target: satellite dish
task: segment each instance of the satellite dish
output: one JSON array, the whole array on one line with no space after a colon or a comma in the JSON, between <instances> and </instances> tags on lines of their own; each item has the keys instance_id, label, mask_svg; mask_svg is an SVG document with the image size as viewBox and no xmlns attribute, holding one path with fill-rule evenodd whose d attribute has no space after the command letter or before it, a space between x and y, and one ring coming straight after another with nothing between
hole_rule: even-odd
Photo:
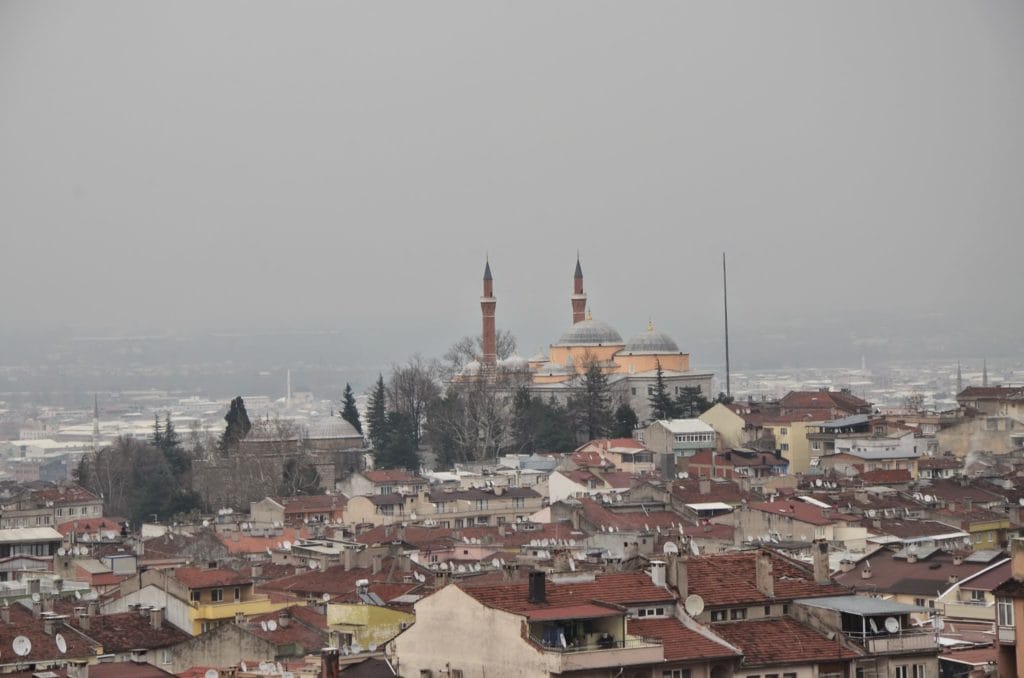
<instances>
[{"instance_id":1,"label":"satellite dish","mask_svg":"<svg viewBox=\"0 0 1024 678\"><path fill-rule=\"evenodd\" d=\"M277 622L274 620L269 620L267 623L268 630L272 632L277 630L278 626Z\"/></svg>"},{"instance_id":2,"label":"satellite dish","mask_svg":"<svg viewBox=\"0 0 1024 678\"><path fill-rule=\"evenodd\" d=\"M815 486L820 488L822 485L823 484L821 479L816 479L815 482Z\"/></svg>"},{"instance_id":3,"label":"satellite dish","mask_svg":"<svg viewBox=\"0 0 1024 678\"><path fill-rule=\"evenodd\" d=\"M377 645L375 644L371 644L367 647L370 652L374 652L377 648Z\"/></svg>"},{"instance_id":4,"label":"satellite dish","mask_svg":"<svg viewBox=\"0 0 1024 678\"><path fill-rule=\"evenodd\" d=\"M266 621L261 621L260 624L262 630L265 631L269 631L268 626Z\"/></svg>"},{"instance_id":5,"label":"satellite dish","mask_svg":"<svg viewBox=\"0 0 1024 678\"><path fill-rule=\"evenodd\" d=\"M353 654L357 654L361 652L362 652L363 648L362 647L359 643L355 642L353 642L351 646L351 650Z\"/></svg>"},{"instance_id":6,"label":"satellite dish","mask_svg":"<svg viewBox=\"0 0 1024 678\"><path fill-rule=\"evenodd\" d=\"M705 604L701 596L695 594L691 594L684 600L684 608L688 615L695 617L699 616L705 609Z\"/></svg>"},{"instance_id":7,"label":"satellite dish","mask_svg":"<svg viewBox=\"0 0 1024 678\"><path fill-rule=\"evenodd\" d=\"M25 636L19 635L12 641L12 648L17 656L26 656L32 651L32 644L29 638Z\"/></svg>"},{"instance_id":8,"label":"satellite dish","mask_svg":"<svg viewBox=\"0 0 1024 678\"><path fill-rule=\"evenodd\" d=\"M35 592L31 594L31 597L33 601L34 602L39 602L41 598L40 593L36 592Z\"/></svg>"},{"instance_id":9,"label":"satellite dish","mask_svg":"<svg viewBox=\"0 0 1024 678\"><path fill-rule=\"evenodd\" d=\"M867 512L868 517L873 518L877 515L877 513L875 509L869 509Z\"/></svg>"},{"instance_id":10,"label":"satellite dish","mask_svg":"<svg viewBox=\"0 0 1024 678\"><path fill-rule=\"evenodd\" d=\"M940 631L944 630L945 626L944 620L940 617L935 619L934 625L937 630Z\"/></svg>"},{"instance_id":11,"label":"satellite dish","mask_svg":"<svg viewBox=\"0 0 1024 678\"><path fill-rule=\"evenodd\" d=\"M699 556L700 552L699 548L695 542L690 541L689 545L692 556Z\"/></svg>"},{"instance_id":12,"label":"satellite dish","mask_svg":"<svg viewBox=\"0 0 1024 678\"><path fill-rule=\"evenodd\" d=\"M290 550L292 545L290 541L286 540L287 541L284 541L282 545L285 550Z\"/></svg>"},{"instance_id":13,"label":"satellite dish","mask_svg":"<svg viewBox=\"0 0 1024 678\"><path fill-rule=\"evenodd\" d=\"M311 570L315 570L319 568L319 564L318 561L310 561L308 564Z\"/></svg>"},{"instance_id":14,"label":"satellite dish","mask_svg":"<svg viewBox=\"0 0 1024 678\"><path fill-rule=\"evenodd\" d=\"M496 569L500 567L500 562L497 558L493 558L491 562L492 567Z\"/></svg>"},{"instance_id":15,"label":"satellite dish","mask_svg":"<svg viewBox=\"0 0 1024 678\"><path fill-rule=\"evenodd\" d=\"M76 590L75 592L75 596L76 600L81 600L82 596L80 591Z\"/></svg>"},{"instance_id":16,"label":"satellite dish","mask_svg":"<svg viewBox=\"0 0 1024 678\"><path fill-rule=\"evenodd\" d=\"M900 623L898 619L894 617L889 617L885 619L884 624L886 631L892 634L897 634L900 630Z\"/></svg>"},{"instance_id":17,"label":"satellite dish","mask_svg":"<svg viewBox=\"0 0 1024 678\"><path fill-rule=\"evenodd\" d=\"M663 546L663 555L675 555L679 553L679 549L675 542L667 541Z\"/></svg>"},{"instance_id":18,"label":"satellite dish","mask_svg":"<svg viewBox=\"0 0 1024 678\"><path fill-rule=\"evenodd\" d=\"M324 594L323 592L322 597L321 596L322 601L326 602L330 600L330 594L325 592Z\"/></svg>"},{"instance_id":19,"label":"satellite dish","mask_svg":"<svg viewBox=\"0 0 1024 678\"><path fill-rule=\"evenodd\" d=\"M63 547L59 547L57 551L57 555L62 557L66 555L66 551Z\"/></svg>"},{"instance_id":20,"label":"satellite dish","mask_svg":"<svg viewBox=\"0 0 1024 678\"><path fill-rule=\"evenodd\" d=\"M243 673L248 672L248 670L246 662L242 661L240 665L241 670Z\"/></svg>"},{"instance_id":21,"label":"satellite dish","mask_svg":"<svg viewBox=\"0 0 1024 678\"><path fill-rule=\"evenodd\" d=\"M85 556L89 554L89 549L85 546L80 546L79 548L78 546L78 551L79 555Z\"/></svg>"},{"instance_id":22,"label":"satellite dish","mask_svg":"<svg viewBox=\"0 0 1024 678\"><path fill-rule=\"evenodd\" d=\"M67 644L65 639L59 632L55 637L55 642L57 647L61 654L65 654L67 651Z\"/></svg>"},{"instance_id":23,"label":"satellite dish","mask_svg":"<svg viewBox=\"0 0 1024 678\"><path fill-rule=\"evenodd\" d=\"M219 674L218 670L212 669L208 669L204 674L204 678L218 678Z\"/></svg>"}]
</instances>

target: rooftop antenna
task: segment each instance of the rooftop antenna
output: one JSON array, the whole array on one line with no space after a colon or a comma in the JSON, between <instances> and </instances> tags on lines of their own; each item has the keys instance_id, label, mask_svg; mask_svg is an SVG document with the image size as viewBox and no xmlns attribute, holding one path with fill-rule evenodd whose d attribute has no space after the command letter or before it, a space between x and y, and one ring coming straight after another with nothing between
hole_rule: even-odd
<instances>
[{"instance_id":1,"label":"rooftop antenna","mask_svg":"<svg viewBox=\"0 0 1024 678\"><path fill-rule=\"evenodd\" d=\"M727 287L726 254L723 252L722 258L723 266L723 296L724 318L725 346L725 361L726 383L726 396L731 396L730 373L729 341L728 318Z\"/></svg>"},{"instance_id":2,"label":"rooftop antenna","mask_svg":"<svg viewBox=\"0 0 1024 678\"><path fill-rule=\"evenodd\" d=\"M983 363L982 386L984 387L988 387L987 359L983 359Z\"/></svg>"},{"instance_id":3,"label":"rooftop antenna","mask_svg":"<svg viewBox=\"0 0 1024 678\"><path fill-rule=\"evenodd\" d=\"M957 395L963 391L963 381L962 376L961 365L959 361L957 361L956 384L956 389Z\"/></svg>"}]
</instances>

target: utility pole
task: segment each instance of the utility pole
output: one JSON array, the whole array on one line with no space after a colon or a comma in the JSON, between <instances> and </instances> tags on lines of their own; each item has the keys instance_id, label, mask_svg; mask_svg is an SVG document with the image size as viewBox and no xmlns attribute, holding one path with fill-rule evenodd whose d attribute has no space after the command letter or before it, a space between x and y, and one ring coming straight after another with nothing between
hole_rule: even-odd
<instances>
[{"instance_id":1,"label":"utility pole","mask_svg":"<svg viewBox=\"0 0 1024 678\"><path fill-rule=\"evenodd\" d=\"M726 383L726 395L731 397L730 372L729 339L728 316L727 289L726 256L724 251L722 256L723 268L723 291L725 346L725 361Z\"/></svg>"}]
</instances>

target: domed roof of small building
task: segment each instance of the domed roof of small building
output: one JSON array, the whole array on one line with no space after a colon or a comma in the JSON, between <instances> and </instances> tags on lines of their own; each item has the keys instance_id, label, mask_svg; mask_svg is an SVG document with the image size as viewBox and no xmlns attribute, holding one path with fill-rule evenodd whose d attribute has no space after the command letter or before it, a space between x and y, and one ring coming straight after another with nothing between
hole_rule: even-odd
<instances>
[{"instance_id":1,"label":"domed roof of small building","mask_svg":"<svg viewBox=\"0 0 1024 678\"><path fill-rule=\"evenodd\" d=\"M646 330L632 337L626 344L624 349L624 353L653 353L660 354L679 353L680 349L674 340L666 333L655 329L653 324L649 324Z\"/></svg>"},{"instance_id":2,"label":"domed roof of small building","mask_svg":"<svg viewBox=\"0 0 1024 678\"><path fill-rule=\"evenodd\" d=\"M564 345L623 344L622 337L613 327L602 321L592 319L588 318L574 324L563 333L556 345Z\"/></svg>"},{"instance_id":3,"label":"domed roof of small building","mask_svg":"<svg viewBox=\"0 0 1024 678\"><path fill-rule=\"evenodd\" d=\"M307 439L334 439L360 437L362 436L350 423L338 416L310 421L307 427Z\"/></svg>"}]
</instances>

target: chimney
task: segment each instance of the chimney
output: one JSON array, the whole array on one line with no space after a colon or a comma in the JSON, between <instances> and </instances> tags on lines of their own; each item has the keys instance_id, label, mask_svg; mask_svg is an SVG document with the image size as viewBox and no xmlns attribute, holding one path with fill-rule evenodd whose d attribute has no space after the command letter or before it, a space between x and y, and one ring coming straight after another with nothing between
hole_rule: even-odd
<instances>
[{"instance_id":1,"label":"chimney","mask_svg":"<svg viewBox=\"0 0 1024 678\"><path fill-rule=\"evenodd\" d=\"M95 616L99 614L99 606L98 601L93 600L88 602L87 611L88 616Z\"/></svg>"},{"instance_id":2,"label":"chimney","mask_svg":"<svg viewBox=\"0 0 1024 678\"><path fill-rule=\"evenodd\" d=\"M656 560L650 562L651 570L650 574L652 582L655 586L662 587L666 587L666 564L664 561Z\"/></svg>"},{"instance_id":3,"label":"chimney","mask_svg":"<svg viewBox=\"0 0 1024 678\"><path fill-rule=\"evenodd\" d=\"M346 572L351 570L353 566L353 550L349 548L345 548L343 557L344 565L344 569Z\"/></svg>"},{"instance_id":4,"label":"chimney","mask_svg":"<svg viewBox=\"0 0 1024 678\"><path fill-rule=\"evenodd\" d=\"M769 598L774 598L774 582L772 572L772 565L770 556L765 551L758 551L755 556L755 583L758 590L761 594Z\"/></svg>"},{"instance_id":5,"label":"chimney","mask_svg":"<svg viewBox=\"0 0 1024 678\"><path fill-rule=\"evenodd\" d=\"M812 545L813 567L815 582L819 585L825 586L831 583L829 560L829 543L822 539L815 541Z\"/></svg>"},{"instance_id":6,"label":"chimney","mask_svg":"<svg viewBox=\"0 0 1024 678\"><path fill-rule=\"evenodd\" d=\"M918 559L916 553L910 552L908 552L906 560L908 564L912 564L917 562Z\"/></svg>"},{"instance_id":7,"label":"chimney","mask_svg":"<svg viewBox=\"0 0 1024 678\"><path fill-rule=\"evenodd\" d=\"M681 556L676 560L675 567L676 586L680 599L684 600L689 595L688 588L688 558L685 556Z\"/></svg>"},{"instance_id":8,"label":"chimney","mask_svg":"<svg viewBox=\"0 0 1024 678\"><path fill-rule=\"evenodd\" d=\"M953 565L958 566L963 563L963 554L959 553L953 554Z\"/></svg>"},{"instance_id":9,"label":"chimney","mask_svg":"<svg viewBox=\"0 0 1024 678\"><path fill-rule=\"evenodd\" d=\"M244 613L240 611L236 611L234 614L234 624L241 625L245 623L245 617Z\"/></svg>"},{"instance_id":10,"label":"chimney","mask_svg":"<svg viewBox=\"0 0 1024 678\"><path fill-rule=\"evenodd\" d=\"M855 569L855 565L854 561L846 559L840 560L840 571L844 573L849 572Z\"/></svg>"},{"instance_id":11,"label":"chimney","mask_svg":"<svg viewBox=\"0 0 1024 678\"><path fill-rule=\"evenodd\" d=\"M278 626L282 628L287 628L290 624L290 613L286 610L281 610L278 615Z\"/></svg>"},{"instance_id":12,"label":"chimney","mask_svg":"<svg viewBox=\"0 0 1024 678\"><path fill-rule=\"evenodd\" d=\"M703 495L709 494L711 489L711 482L709 479L701 478L698 484L700 494Z\"/></svg>"},{"instance_id":13,"label":"chimney","mask_svg":"<svg viewBox=\"0 0 1024 678\"><path fill-rule=\"evenodd\" d=\"M91 617L87 615L84 615L78 618L78 625L81 630L87 632L90 630L91 621Z\"/></svg>"},{"instance_id":14,"label":"chimney","mask_svg":"<svg viewBox=\"0 0 1024 678\"><path fill-rule=\"evenodd\" d=\"M258 578L262 576L262 565L252 565L250 574L252 579Z\"/></svg>"},{"instance_id":15,"label":"chimney","mask_svg":"<svg viewBox=\"0 0 1024 678\"><path fill-rule=\"evenodd\" d=\"M866 562L861 570L861 579L871 579L872 575L870 564Z\"/></svg>"},{"instance_id":16,"label":"chimney","mask_svg":"<svg viewBox=\"0 0 1024 678\"><path fill-rule=\"evenodd\" d=\"M56 630L57 620L50 618L45 618L43 621L43 630L46 635L53 636Z\"/></svg>"},{"instance_id":17,"label":"chimney","mask_svg":"<svg viewBox=\"0 0 1024 678\"><path fill-rule=\"evenodd\" d=\"M66 669L68 678L89 678L89 663L85 660L74 660L67 665Z\"/></svg>"},{"instance_id":18,"label":"chimney","mask_svg":"<svg viewBox=\"0 0 1024 678\"><path fill-rule=\"evenodd\" d=\"M0 619L6 624L10 624L10 606L5 602L1 608L0 606Z\"/></svg>"},{"instance_id":19,"label":"chimney","mask_svg":"<svg viewBox=\"0 0 1024 678\"><path fill-rule=\"evenodd\" d=\"M533 571L529 573L529 595L528 599L530 603L541 604L546 602L546 577L544 571Z\"/></svg>"},{"instance_id":20,"label":"chimney","mask_svg":"<svg viewBox=\"0 0 1024 678\"><path fill-rule=\"evenodd\" d=\"M340 678L339 649L332 647L330 648L324 648L321 653L321 678Z\"/></svg>"},{"instance_id":21,"label":"chimney","mask_svg":"<svg viewBox=\"0 0 1024 678\"><path fill-rule=\"evenodd\" d=\"M163 624L164 612L163 608L153 606L150 610L149 614L151 627L156 630L160 630Z\"/></svg>"},{"instance_id":22,"label":"chimney","mask_svg":"<svg viewBox=\"0 0 1024 678\"><path fill-rule=\"evenodd\" d=\"M377 574L381 571L382 567L382 556L379 554L374 554L372 558L372 574Z\"/></svg>"},{"instance_id":23,"label":"chimney","mask_svg":"<svg viewBox=\"0 0 1024 678\"><path fill-rule=\"evenodd\" d=\"M1010 552L1012 557L1011 568L1011 573L1013 577L1019 581L1024 579L1024 539L1018 538L1014 538L1010 540Z\"/></svg>"},{"instance_id":24,"label":"chimney","mask_svg":"<svg viewBox=\"0 0 1024 678\"><path fill-rule=\"evenodd\" d=\"M951 584L956 584L959 580L959 576L956 574L950 574L948 578L948 583Z\"/></svg>"},{"instance_id":25,"label":"chimney","mask_svg":"<svg viewBox=\"0 0 1024 678\"><path fill-rule=\"evenodd\" d=\"M42 610L42 602L37 600L32 602L32 610L33 618L37 619L41 616Z\"/></svg>"}]
</instances>

